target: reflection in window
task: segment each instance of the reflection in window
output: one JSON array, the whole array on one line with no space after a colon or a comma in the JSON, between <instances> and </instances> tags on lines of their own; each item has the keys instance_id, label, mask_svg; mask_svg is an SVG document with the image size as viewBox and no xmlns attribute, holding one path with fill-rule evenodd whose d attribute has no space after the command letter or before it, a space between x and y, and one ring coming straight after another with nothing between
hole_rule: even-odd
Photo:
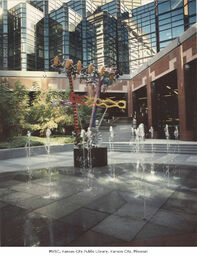
<instances>
[{"instance_id":1,"label":"reflection in window","mask_svg":"<svg viewBox=\"0 0 197 256\"><path fill-rule=\"evenodd\" d=\"M189 15L197 14L196 13L196 1L193 1L189 3Z\"/></svg>"},{"instance_id":2,"label":"reflection in window","mask_svg":"<svg viewBox=\"0 0 197 256\"><path fill-rule=\"evenodd\" d=\"M168 1L166 2L165 2L161 4L159 4L158 9L159 14L164 13L170 10L170 2Z\"/></svg>"},{"instance_id":3,"label":"reflection in window","mask_svg":"<svg viewBox=\"0 0 197 256\"><path fill-rule=\"evenodd\" d=\"M169 30L162 31L159 33L160 39L160 41L164 41L165 40L173 38L172 37L171 29L167 29Z\"/></svg>"},{"instance_id":4,"label":"reflection in window","mask_svg":"<svg viewBox=\"0 0 197 256\"><path fill-rule=\"evenodd\" d=\"M192 17L189 19L190 26L194 24L195 22L196 24L196 16Z\"/></svg>"},{"instance_id":5,"label":"reflection in window","mask_svg":"<svg viewBox=\"0 0 197 256\"><path fill-rule=\"evenodd\" d=\"M175 9L183 6L183 0L171 0L171 9Z\"/></svg>"},{"instance_id":6,"label":"reflection in window","mask_svg":"<svg viewBox=\"0 0 197 256\"><path fill-rule=\"evenodd\" d=\"M180 36L183 32L184 34L184 27L182 26L178 26L180 27L176 27L172 29L173 36L174 38Z\"/></svg>"}]
</instances>

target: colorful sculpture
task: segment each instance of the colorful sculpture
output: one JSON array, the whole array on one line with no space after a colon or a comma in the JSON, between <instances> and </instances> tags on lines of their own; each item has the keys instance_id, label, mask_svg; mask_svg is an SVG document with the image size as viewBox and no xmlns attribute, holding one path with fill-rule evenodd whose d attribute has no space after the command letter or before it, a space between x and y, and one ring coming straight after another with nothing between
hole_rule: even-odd
<instances>
[{"instance_id":1,"label":"colorful sculpture","mask_svg":"<svg viewBox=\"0 0 197 256\"><path fill-rule=\"evenodd\" d=\"M106 91L107 87L112 84L115 79L119 77L120 73L119 71L112 68L108 68L102 67L99 73L94 67L91 63L88 68L83 67L81 61L74 65L72 60L65 60L61 62L60 61L58 56L56 56L53 61L52 67L60 73L65 71L69 80L70 92L70 101L61 101L59 105L69 106L69 104L72 104L73 112L75 133L78 134L80 133L78 117L77 112L77 104L85 104L92 107L92 112L90 120L89 128L95 127L96 115L97 111L97 107L101 107L108 108L117 107L121 109L126 109L126 101L120 100L122 101L114 101L110 99L101 99L100 96L101 90ZM89 97L85 95L83 96L79 96L74 93L73 87L72 76L76 79L76 75L79 75L80 81L85 80L87 85L91 84L91 85L95 87L95 94L94 98ZM55 102L52 103L56 106Z\"/></svg>"}]
</instances>

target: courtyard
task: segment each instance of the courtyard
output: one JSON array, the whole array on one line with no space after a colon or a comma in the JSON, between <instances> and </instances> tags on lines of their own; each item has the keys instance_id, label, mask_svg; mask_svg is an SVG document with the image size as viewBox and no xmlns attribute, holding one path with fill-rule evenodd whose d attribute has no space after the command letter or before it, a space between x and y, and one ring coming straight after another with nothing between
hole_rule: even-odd
<instances>
[{"instance_id":1,"label":"courtyard","mask_svg":"<svg viewBox=\"0 0 197 256\"><path fill-rule=\"evenodd\" d=\"M29 158L20 158L1 160L0 187L0 204L1 246L126 246L197 246L197 195L197 163L195 155L177 154L155 154L122 152L108 152L108 165L104 167L90 168L73 168L73 151L55 153L50 155L39 155Z\"/></svg>"}]
</instances>

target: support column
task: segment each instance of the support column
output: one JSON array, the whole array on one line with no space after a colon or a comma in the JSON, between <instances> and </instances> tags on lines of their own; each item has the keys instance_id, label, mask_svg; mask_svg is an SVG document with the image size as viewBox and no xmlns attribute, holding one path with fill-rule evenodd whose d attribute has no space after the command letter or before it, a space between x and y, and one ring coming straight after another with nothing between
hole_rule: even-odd
<instances>
[{"instance_id":1,"label":"support column","mask_svg":"<svg viewBox=\"0 0 197 256\"><path fill-rule=\"evenodd\" d=\"M193 133L191 130L187 130L186 103L185 82L184 84L184 74L183 55L183 47L184 46L180 45L177 50L177 77L178 95L178 99L179 117L179 124L180 136L180 140L186 141L188 140L192 140L193 138Z\"/></svg>"},{"instance_id":2,"label":"support column","mask_svg":"<svg viewBox=\"0 0 197 256\"><path fill-rule=\"evenodd\" d=\"M129 117L133 116L134 112L133 114L134 111L133 110L133 95L132 91L133 85L133 81L131 80L129 80L128 85L128 117Z\"/></svg>"},{"instance_id":3,"label":"support column","mask_svg":"<svg viewBox=\"0 0 197 256\"><path fill-rule=\"evenodd\" d=\"M149 67L146 71L146 76L147 92L147 99L148 115L148 127L151 128L149 127L153 126L153 122L152 107L152 101L151 86L151 79L149 73L150 75L150 69Z\"/></svg>"}]
</instances>

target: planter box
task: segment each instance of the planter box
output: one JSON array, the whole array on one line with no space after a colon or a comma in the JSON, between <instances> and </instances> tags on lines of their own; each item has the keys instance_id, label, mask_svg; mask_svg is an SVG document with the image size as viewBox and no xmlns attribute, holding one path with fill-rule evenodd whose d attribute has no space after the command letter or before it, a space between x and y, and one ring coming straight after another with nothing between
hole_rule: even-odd
<instances>
[{"instance_id":1,"label":"planter box","mask_svg":"<svg viewBox=\"0 0 197 256\"><path fill-rule=\"evenodd\" d=\"M79 167L79 168L83 167L83 157L84 159L84 166L86 167L90 167L90 162L92 163L92 167L99 167L106 166L107 164L107 148L105 147L99 147L95 148L92 148L90 153L91 157L91 161L88 161L88 150L86 149L85 148L83 153L83 149L74 149L74 167ZM84 153L84 157L83 155Z\"/></svg>"}]
</instances>

